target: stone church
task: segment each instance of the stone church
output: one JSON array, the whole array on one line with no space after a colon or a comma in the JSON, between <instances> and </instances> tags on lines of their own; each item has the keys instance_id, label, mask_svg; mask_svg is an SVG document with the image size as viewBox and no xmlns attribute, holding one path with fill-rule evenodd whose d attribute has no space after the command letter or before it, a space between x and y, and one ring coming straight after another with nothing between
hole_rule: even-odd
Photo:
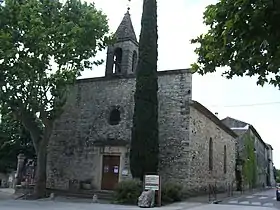
<instances>
[{"instance_id":1,"label":"stone church","mask_svg":"<svg viewBox=\"0 0 280 210\"><path fill-rule=\"evenodd\" d=\"M56 121L53 133L48 146L47 171L47 186L52 189L67 190L79 190L81 183L89 183L94 190L113 190L118 182L131 178L129 163L129 157L132 121L134 107L135 73L138 56L138 43L129 14L127 11L116 32L117 42L112 46L108 46L105 76L97 78L79 79L74 87L66 105L64 114ZM229 183L233 183L235 179L235 146L236 134L222 123L214 114L198 102L192 100L192 75L189 69L158 71L159 125L160 155L160 166L159 173L164 181L171 181L182 184L187 189L194 191L204 191L209 185L216 183L220 188Z\"/></svg>"}]
</instances>

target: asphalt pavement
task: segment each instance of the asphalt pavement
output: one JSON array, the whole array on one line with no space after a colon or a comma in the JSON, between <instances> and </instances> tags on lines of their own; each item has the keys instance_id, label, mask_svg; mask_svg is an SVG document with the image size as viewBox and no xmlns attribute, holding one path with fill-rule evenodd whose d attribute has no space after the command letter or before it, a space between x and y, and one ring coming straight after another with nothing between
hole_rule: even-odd
<instances>
[{"instance_id":1,"label":"asphalt pavement","mask_svg":"<svg viewBox=\"0 0 280 210\"><path fill-rule=\"evenodd\" d=\"M267 190L256 193L249 195L245 195L235 198L226 199L221 202L220 205L228 205L243 206L247 206L269 207L273 207L279 209L280 209L280 201L276 201L276 189L270 189L268 190Z\"/></svg>"},{"instance_id":2,"label":"asphalt pavement","mask_svg":"<svg viewBox=\"0 0 280 210\"><path fill-rule=\"evenodd\" d=\"M140 210L141 208L134 206L128 206L109 204L104 204L85 202L73 200L64 200L58 199L53 201L51 200L38 200L34 201L20 200L14 200L10 191L8 190L4 192L0 190L0 210L63 210L93 210ZM277 202L275 196L275 189L259 192L251 195L245 195L237 198L225 200L220 204L211 204L199 203L185 202L175 203L171 205L160 207L153 208L153 210L263 210L280 209Z\"/></svg>"},{"instance_id":3,"label":"asphalt pavement","mask_svg":"<svg viewBox=\"0 0 280 210\"><path fill-rule=\"evenodd\" d=\"M15 198L14 191L13 189L7 188L0 188L0 201L3 200L13 200Z\"/></svg>"},{"instance_id":4,"label":"asphalt pavement","mask_svg":"<svg viewBox=\"0 0 280 210\"><path fill-rule=\"evenodd\" d=\"M48 201L22 201L0 201L0 209L3 210L39 210L37 209L44 210L101 210L141 210L141 208L134 206L127 206L107 204L99 204L91 203L93 204L77 203L56 202ZM208 204L198 205L193 206L187 205L168 206L152 208L154 210L272 210L273 207L249 206L228 205Z\"/></svg>"}]
</instances>

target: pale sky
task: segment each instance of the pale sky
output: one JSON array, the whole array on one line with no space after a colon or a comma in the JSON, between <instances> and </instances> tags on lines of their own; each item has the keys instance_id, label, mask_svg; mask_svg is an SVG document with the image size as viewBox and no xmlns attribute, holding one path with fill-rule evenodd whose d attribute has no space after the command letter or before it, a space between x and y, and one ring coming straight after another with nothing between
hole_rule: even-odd
<instances>
[{"instance_id":1,"label":"pale sky","mask_svg":"<svg viewBox=\"0 0 280 210\"><path fill-rule=\"evenodd\" d=\"M274 149L273 153L275 166L280 169L280 143L278 139L277 129L280 124L280 92L277 88L267 85L263 87L257 86L255 78L236 78L228 80L220 76L221 72L213 74L201 76L196 74L193 75L193 100L197 100L214 113L218 111L218 117L221 119L228 116L244 121L253 125L259 133L265 142L271 144ZM189 68L191 63L196 60L196 56L194 52L195 46L190 44L190 39L194 38L201 33L208 31L203 22L203 12L206 6L212 3L216 3L218 0L158 0L158 28L159 38L158 43L159 47L158 70L167 70L183 68ZM126 11L127 5L127 0L94 0L97 7L102 9L107 14L111 31L115 32L123 17ZM139 37L141 23L142 3L143 0L132 0L130 13L137 37ZM91 71L84 72L82 76L83 78L100 76L104 76L106 66L102 65ZM104 59L106 58L106 50L97 56Z\"/></svg>"}]
</instances>

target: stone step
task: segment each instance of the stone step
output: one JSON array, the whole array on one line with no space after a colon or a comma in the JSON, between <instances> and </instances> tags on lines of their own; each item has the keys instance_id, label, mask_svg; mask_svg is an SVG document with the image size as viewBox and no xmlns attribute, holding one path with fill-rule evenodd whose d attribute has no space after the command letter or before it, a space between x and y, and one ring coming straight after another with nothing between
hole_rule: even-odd
<instances>
[{"instance_id":1,"label":"stone step","mask_svg":"<svg viewBox=\"0 0 280 210\"><path fill-rule=\"evenodd\" d=\"M81 190L73 192L64 190L47 189L48 193L48 194L53 193L56 195L54 196L64 196L69 197L84 198L88 198L90 199L94 196L92 195L97 195L98 199L101 200L113 200L114 193L113 191L93 190Z\"/></svg>"}]
</instances>

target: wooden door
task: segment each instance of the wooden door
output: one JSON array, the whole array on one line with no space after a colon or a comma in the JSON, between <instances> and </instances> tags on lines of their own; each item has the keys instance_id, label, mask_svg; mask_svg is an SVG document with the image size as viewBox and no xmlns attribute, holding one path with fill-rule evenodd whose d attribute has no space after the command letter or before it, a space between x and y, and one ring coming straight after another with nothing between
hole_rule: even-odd
<instances>
[{"instance_id":1,"label":"wooden door","mask_svg":"<svg viewBox=\"0 0 280 210\"><path fill-rule=\"evenodd\" d=\"M118 183L119 178L120 162L120 156L113 156L105 155L103 156L102 173L102 180L101 189L104 190L114 190L116 186Z\"/></svg>"}]
</instances>

